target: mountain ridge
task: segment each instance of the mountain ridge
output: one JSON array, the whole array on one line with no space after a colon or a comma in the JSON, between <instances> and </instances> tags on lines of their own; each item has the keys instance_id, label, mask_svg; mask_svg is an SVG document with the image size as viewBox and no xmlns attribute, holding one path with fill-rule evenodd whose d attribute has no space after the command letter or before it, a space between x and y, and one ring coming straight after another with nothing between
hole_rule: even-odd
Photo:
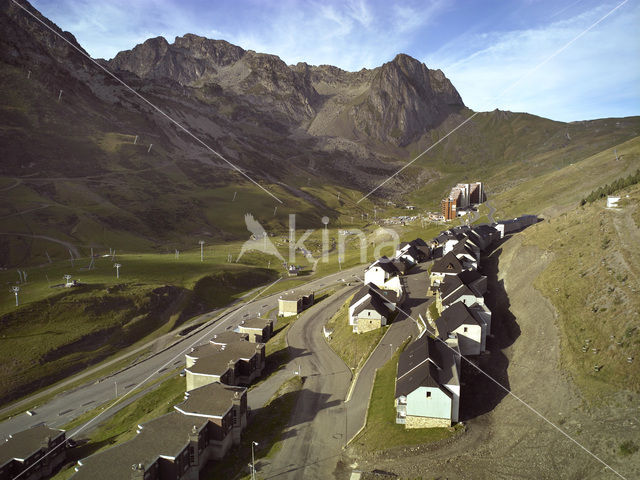
<instances>
[{"instance_id":1,"label":"mountain ridge","mask_svg":"<svg viewBox=\"0 0 640 480\"><path fill-rule=\"evenodd\" d=\"M405 54L399 54L379 67L350 72L331 66L314 66L303 63L289 66L277 56L243 49L224 40L214 40L192 34L175 37L174 44L161 37L149 39L129 50L120 52L106 63L112 70L132 72L143 79L159 80L167 78L184 85L195 87L213 83L242 96L264 94L287 98L287 107L277 102L269 104L314 136L342 136L354 140L369 137L375 141L405 146L426 130L438 125L451 112L464 107L461 97L441 70L430 70L424 64ZM346 115L352 119L347 126L338 131L328 121L316 120L317 115L331 119ZM366 96L357 102L357 96ZM332 84L333 89L325 87Z\"/></svg>"}]
</instances>

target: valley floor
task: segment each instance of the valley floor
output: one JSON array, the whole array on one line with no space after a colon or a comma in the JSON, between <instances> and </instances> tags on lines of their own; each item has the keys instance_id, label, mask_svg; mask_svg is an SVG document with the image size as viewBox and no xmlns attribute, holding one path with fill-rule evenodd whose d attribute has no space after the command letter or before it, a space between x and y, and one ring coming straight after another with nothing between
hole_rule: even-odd
<instances>
[{"instance_id":1,"label":"valley floor","mask_svg":"<svg viewBox=\"0 0 640 480\"><path fill-rule=\"evenodd\" d=\"M345 454L344 463L365 471L377 469L397 474L402 478L493 479L529 478L534 479L573 478L577 479L640 478L640 458L639 454L621 455L621 443L638 438L640 421L640 397L632 392L618 392L607 400L607 405L587 407L571 379L559 369L560 343L553 305L533 287L533 282L550 260L538 247L522 245L522 238L516 235L496 250L484 264L489 269L490 293L498 298L504 288L509 300L504 304L499 298L488 299L489 306L497 314L490 356L480 360L480 365L526 403L528 407L498 387L468 365L462 376L467 388L481 391L473 397L474 405L463 404L462 413L466 418L466 432L455 439L429 446L405 448L376 453L359 452L355 445ZM620 475L615 474L577 444L571 438L597 456ZM541 415L553 423L558 429L546 422Z\"/></svg>"}]
</instances>

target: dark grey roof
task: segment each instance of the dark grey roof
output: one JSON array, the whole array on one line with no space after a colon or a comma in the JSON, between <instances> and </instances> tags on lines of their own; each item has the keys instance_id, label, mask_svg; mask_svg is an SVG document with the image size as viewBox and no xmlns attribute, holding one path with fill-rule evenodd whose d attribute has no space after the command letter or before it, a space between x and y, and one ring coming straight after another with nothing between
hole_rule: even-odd
<instances>
[{"instance_id":1,"label":"dark grey roof","mask_svg":"<svg viewBox=\"0 0 640 480\"><path fill-rule=\"evenodd\" d=\"M475 269L468 269L458 274L458 278L467 285L469 285L484 277Z\"/></svg>"},{"instance_id":2,"label":"dark grey roof","mask_svg":"<svg viewBox=\"0 0 640 480\"><path fill-rule=\"evenodd\" d=\"M252 329L262 329L270 324L272 324L272 320L262 317L254 317L247 320L243 320L239 326L239 327L243 328Z\"/></svg>"},{"instance_id":3,"label":"dark grey roof","mask_svg":"<svg viewBox=\"0 0 640 480\"><path fill-rule=\"evenodd\" d=\"M233 405L234 398L241 397L246 393L246 388L229 386L219 383L213 383L195 389L185 393L185 400L173 408L186 415L201 415L213 417L222 417Z\"/></svg>"},{"instance_id":4,"label":"dark grey roof","mask_svg":"<svg viewBox=\"0 0 640 480\"><path fill-rule=\"evenodd\" d=\"M476 269L468 269L456 275L446 275L439 288L441 298L444 299L457 289L463 286L467 286L467 290L463 289L465 293L470 293L476 296L481 296L485 293L476 289L472 284L483 277ZM459 298L458 294L455 298Z\"/></svg>"},{"instance_id":5,"label":"dark grey roof","mask_svg":"<svg viewBox=\"0 0 640 480\"><path fill-rule=\"evenodd\" d=\"M133 439L93 455L81 460L82 464L72 479L77 480L99 480L130 479L132 472L132 465L141 464L147 468L157 461L160 456L173 458L183 450L188 443L189 434L195 426L198 431L205 427L208 421L207 419L183 415L177 412L172 412L143 424L142 430Z\"/></svg>"},{"instance_id":6,"label":"dark grey roof","mask_svg":"<svg viewBox=\"0 0 640 480\"><path fill-rule=\"evenodd\" d=\"M397 271L401 273L405 273L407 270L409 266L405 260L403 259L393 258L391 261L392 265L396 268Z\"/></svg>"},{"instance_id":7,"label":"dark grey roof","mask_svg":"<svg viewBox=\"0 0 640 480\"><path fill-rule=\"evenodd\" d=\"M400 378L429 358L431 353L435 353L433 350L433 344L434 340L425 334L423 337L419 338L407 346L407 348L401 353L398 361L397 376Z\"/></svg>"},{"instance_id":8,"label":"dark grey roof","mask_svg":"<svg viewBox=\"0 0 640 480\"><path fill-rule=\"evenodd\" d=\"M389 258L385 256L383 256L375 262L372 266L376 265L383 269L383 270L391 275L394 275L400 272L397 268Z\"/></svg>"},{"instance_id":9,"label":"dark grey roof","mask_svg":"<svg viewBox=\"0 0 640 480\"><path fill-rule=\"evenodd\" d=\"M407 395L420 386L439 387L439 383L437 381L433 371L431 362L429 361L430 353L433 353L433 341L429 336L425 335L410 344L401 354L399 358L397 371L396 390L395 394L396 398L400 396Z\"/></svg>"},{"instance_id":10,"label":"dark grey roof","mask_svg":"<svg viewBox=\"0 0 640 480\"><path fill-rule=\"evenodd\" d=\"M461 240L455 245L451 251L455 254L466 254L470 255L475 258L475 256L472 250L465 244L467 236L465 239Z\"/></svg>"},{"instance_id":11,"label":"dark grey roof","mask_svg":"<svg viewBox=\"0 0 640 480\"><path fill-rule=\"evenodd\" d=\"M427 244L423 239L418 237L410 242L409 242L412 246L416 247L421 246L427 246Z\"/></svg>"},{"instance_id":12,"label":"dark grey roof","mask_svg":"<svg viewBox=\"0 0 640 480\"><path fill-rule=\"evenodd\" d=\"M483 250L488 246L495 240L500 237L500 232L492 226L488 224L480 224L473 227L470 233L471 238L478 240L477 245Z\"/></svg>"},{"instance_id":13,"label":"dark grey roof","mask_svg":"<svg viewBox=\"0 0 640 480\"><path fill-rule=\"evenodd\" d=\"M458 288L465 284L461 279L459 275L449 275L444 278L443 282L439 285L439 290L441 298L444 298L449 295Z\"/></svg>"},{"instance_id":14,"label":"dark grey roof","mask_svg":"<svg viewBox=\"0 0 640 480\"><path fill-rule=\"evenodd\" d=\"M433 259L437 259L442 257L443 255L443 248L442 246L438 246L431 251L431 255Z\"/></svg>"},{"instance_id":15,"label":"dark grey roof","mask_svg":"<svg viewBox=\"0 0 640 480\"><path fill-rule=\"evenodd\" d=\"M43 446L42 442L48 437L53 440L65 433L64 430L53 429L43 424L41 424L13 434L0 444L0 467L13 459L24 460L37 451Z\"/></svg>"},{"instance_id":16,"label":"dark grey roof","mask_svg":"<svg viewBox=\"0 0 640 480\"><path fill-rule=\"evenodd\" d=\"M481 323L473 316L462 302L458 302L444 310L439 318L435 321L439 337L444 340L448 339L448 335L462 325L481 325Z\"/></svg>"},{"instance_id":17,"label":"dark grey roof","mask_svg":"<svg viewBox=\"0 0 640 480\"><path fill-rule=\"evenodd\" d=\"M370 293L371 287L376 285L370 284L366 284L361 287L354 295L350 303L350 306L352 306L364 297Z\"/></svg>"},{"instance_id":18,"label":"dark grey roof","mask_svg":"<svg viewBox=\"0 0 640 480\"><path fill-rule=\"evenodd\" d=\"M224 332L214 334L210 339L210 343L223 344L228 344L240 341L248 341L248 336L249 335L232 331L222 331Z\"/></svg>"},{"instance_id":19,"label":"dark grey roof","mask_svg":"<svg viewBox=\"0 0 640 480\"><path fill-rule=\"evenodd\" d=\"M457 225L459 226L452 227L450 230L461 239L460 234L464 235L470 231L471 227L468 225Z\"/></svg>"},{"instance_id":20,"label":"dark grey roof","mask_svg":"<svg viewBox=\"0 0 640 480\"><path fill-rule=\"evenodd\" d=\"M357 315L361 312L368 309L372 309L376 311L382 315L387 318L391 311L386 307L382 298L374 293L372 293L370 297L359 305L354 311L354 315Z\"/></svg>"},{"instance_id":21,"label":"dark grey roof","mask_svg":"<svg viewBox=\"0 0 640 480\"><path fill-rule=\"evenodd\" d=\"M379 298L381 297L388 302L396 304L398 300L398 296L395 291L386 289L381 289L377 286L373 284L367 284L362 287L353 297L349 305L352 306L362 299L364 297L368 295L372 297L375 296ZM362 309L357 310L362 312Z\"/></svg>"},{"instance_id":22,"label":"dark grey roof","mask_svg":"<svg viewBox=\"0 0 640 480\"><path fill-rule=\"evenodd\" d=\"M398 364L396 387L396 397L407 395L420 386L438 387L450 397L451 393L443 385L452 381L456 367L455 353L445 343L425 335L411 343L400 356Z\"/></svg>"},{"instance_id":23,"label":"dark grey roof","mask_svg":"<svg viewBox=\"0 0 640 480\"><path fill-rule=\"evenodd\" d=\"M286 301L299 301L308 296L313 296L315 292L308 290L301 289L297 290L292 290L282 293L278 298Z\"/></svg>"},{"instance_id":24,"label":"dark grey roof","mask_svg":"<svg viewBox=\"0 0 640 480\"><path fill-rule=\"evenodd\" d=\"M438 236L434 238L434 240L438 245L442 245L447 242L447 241L452 239L456 239L456 236L450 231L443 231L445 232L441 232Z\"/></svg>"},{"instance_id":25,"label":"dark grey roof","mask_svg":"<svg viewBox=\"0 0 640 480\"><path fill-rule=\"evenodd\" d=\"M459 273L463 271L463 267L461 263L452 252L449 252L441 258L434 261L431 271L433 273L444 273L455 274Z\"/></svg>"},{"instance_id":26,"label":"dark grey roof","mask_svg":"<svg viewBox=\"0 0 640 480\"><path fill-rule=\"evenodd\" d=\"M477 299L477 294L469 288L466 284L462 284L460 287L450 292L446 295L441 295L443 305L450 305L456 302L460 298L466 295L476 297Z\"/></svg>"},{"instance_id":27,"label":"dark grey roof","mask_svg":"<svg viewBox=\"0 0 640 480\"><path fill-rule=\"evenodd\" d=\"M372 297L376 296L387 302L396 304L398 301L398 295L395 291L387 289L381 289L372 284L373 287L371 293Z\"/></svg>"},{"instance_id":28,"label":"dark grey roof","mask_svg":"<svg viewBox=\"0 0 640 480\"><path fill-rule=\"evenodd\" d=\"M227 344L222 346L210 343L196 348L194 351L187 354L191 357L197 358L195 364L185 370L195 374L214 375L222 375L227 371L230 361L249 360L256 354L258 346L263 345L259 343L256 344L242 341Z\"/></svg>"}]
</instances>

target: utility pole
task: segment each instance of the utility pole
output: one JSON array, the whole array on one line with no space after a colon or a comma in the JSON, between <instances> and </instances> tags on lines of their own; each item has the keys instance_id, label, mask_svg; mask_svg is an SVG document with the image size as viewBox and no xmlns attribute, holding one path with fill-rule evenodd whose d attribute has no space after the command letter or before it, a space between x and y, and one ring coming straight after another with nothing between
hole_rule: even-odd
<instances>
[{"instance_id":1,"label":"utility pole","mask_svg":"<svg viewBox=\"0 0 640 480\"><path fill-rule=\"evenodd\" d=\"M201 247L201 262L203 262L203 246L205 242L203 241L205 240L200 240L199 243Z\"/></svg>"},{"instance_id":2,"label":"utility pole","mask_svg":"<svg viewBox=\"0 0 640 480\"><path fill-rule=\"evenodd\" d=\"M148 153L149 153L151 149L153 144L150 144L148 149Z\"/></svg>"},{"instance_id":3,"label":"utility pole","mask_svg":"<svg viewBox=\"0 0 640 480\"><path fill-rule=\"evenodd\" d=\"M116 269L117 275L118 280L119 278L119 270L121 266L121 264L117 263L115 263L114 266Z\"/></svg>"}]
</instances>

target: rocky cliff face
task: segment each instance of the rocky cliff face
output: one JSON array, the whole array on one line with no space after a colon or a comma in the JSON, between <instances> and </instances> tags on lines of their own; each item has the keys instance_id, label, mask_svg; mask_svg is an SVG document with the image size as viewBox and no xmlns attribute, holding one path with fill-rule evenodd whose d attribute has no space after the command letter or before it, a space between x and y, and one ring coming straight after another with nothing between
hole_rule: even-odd
<instances>
[{"instance_id":1,"label":"rocky cliff face","mask_svg":"<svg viewBox=\"0 0 640 480\"><path fill-rule=\"evenodd\" d=\"M320 99L307 77L291 69L277 56L248 51L222 40L214 40L190 34L176 38L172 45L162 37L150 39L128 51L120 52L115 58L108 62L108 66L117 71L127 71L135 74L143 79L160 81L170 79L182 85L193 87L221 88L230 94L238 95L258 108L283 114L295 126L310 119L314 113L314 105Z\"/></svg>"},{"instance_id":2,"label":"rocky cliff face","mask_svg":"<svg viewBox=\"0 0 640 480\"><path fill-rule=\"evenodd\" d=\"M458 92L440 70L430 70L423 63L401 53L392 61L372 70L364 69L358 72L347 72L331 66L310 67L299 63L295 68L299 71L307 70L315 88L326 96L325 102L319 110L308 131L315 135L328 135L360 140L365 139L402 146L407 145L443 122L448 116L464 107Z\"/></svg>"},{"instance_id":3,"label":"rocky cliff face","mask_svg":"<svg viewBox=\"0 0 640 480\"><path fill-rule=\"evenodd\" d=\"M457 91L440 70L430 70L422 63L406 55L400 54L392 61L376 69L348 72L332 66L310 66L305 63L289 66L276 56L247 51L221 40L212 40L189 34L170 44L162 37L151 39L129 51L121 52L108 63L111 69L131 72L143 79L155 80L170 79L184 85L199 87L212 84L242 98L256 108L271 114L275 112L284 115L293 128L302 127L314 136L331 136L387 142L400 146L407 145L438 125L450 114L464 105Z\"/></svg>"},{"instance_id":4,"label":"rocky cliff face","mask_svg":"<svg viewBox=\"0 0 640 480\"><path fill-rule=\"evenodd\" d=\"M375 71L368 91L361 102L351 107L350 114L357 129L379 140L401 145L406 145L440 124L452 113L464 106L461 98L451 83L440 70L430 70L422 63L406 55L401 54Z\"/></svg>"}]
</instances>

